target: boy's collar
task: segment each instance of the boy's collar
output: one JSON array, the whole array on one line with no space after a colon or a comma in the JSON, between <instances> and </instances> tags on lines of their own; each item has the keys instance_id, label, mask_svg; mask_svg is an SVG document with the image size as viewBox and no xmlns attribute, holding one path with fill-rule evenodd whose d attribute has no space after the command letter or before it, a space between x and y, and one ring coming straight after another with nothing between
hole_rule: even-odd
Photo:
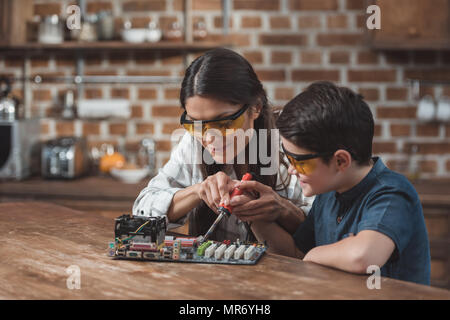
<instances>
[{"instance_id":1,"label":"boy's collar","mask_svg":"<svg viewBox=\"0 0 450 320\"><path fill-rule=\"evenodd\" d=\"M374 164L369 172L360 182L350 189L342 193L335 192L335 196L338 202L345 204L349 204L360 195L364 193L369 185L370 186L376 177L385 167L385 166L379 157L373 157L372 159Z\"/></svg>"}]
</instances>

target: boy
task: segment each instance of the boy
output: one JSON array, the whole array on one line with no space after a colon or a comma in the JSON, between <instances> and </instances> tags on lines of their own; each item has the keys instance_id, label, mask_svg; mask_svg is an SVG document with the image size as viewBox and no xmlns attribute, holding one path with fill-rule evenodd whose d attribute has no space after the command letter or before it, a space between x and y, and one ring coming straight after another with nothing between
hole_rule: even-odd
<instances>
[{"instance_id":1,"label":"boy","mask_svg":"<svg viewBox=\"0 0 450 320\"><path fill-rule=\"evenodd\" d=\"M359 95L346 88L338 87L328 82L315 82L286 105L277 122L285 152L291 164L290 173L298 176L305 196L317 195L309 214L303 222L288 231L267 217L240 215L241 220L253 221L252 228L259 241L266 241L273 252L294 257L354 273L366 273L369 265L380 266L382 276L425 284L430 283L430 256L428 238L420 202L416 191L405 177L388 169L379 157L372 157L372 142L374 130L373 116L368 106ZM239 184L240 189L254 189L264 192L263 185L250 181Z\"/></svg>"}]
</instances>

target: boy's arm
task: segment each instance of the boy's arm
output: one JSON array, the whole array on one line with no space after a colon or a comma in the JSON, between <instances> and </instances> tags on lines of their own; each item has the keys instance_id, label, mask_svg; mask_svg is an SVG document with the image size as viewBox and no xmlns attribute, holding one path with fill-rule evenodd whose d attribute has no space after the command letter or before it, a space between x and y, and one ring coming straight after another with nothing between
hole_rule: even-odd
<instances>
[{"instance_id":1,"label":"boy's arm","mask_svg":"<svg viewBox=\"0 0 450 320\"><path fill-rule=\"evenodd\" d=\"M277 223L273 222L256 221L251 224L251 228L258 241L262 242L266 241L268 247L268 251L274 253L278 254L297 258L302 259L304 255L297 247L291 234L290 234Z\"/></svg>"},{"instance_id":2,"label":"boy's arm","mask_svg":"<svg viewBox=\"0 0 450 320\"><path fill-rule=\"evenodd\" d=\"M354 273L366 273L369 265L376 265L381 268L388 260L392 254L395 248L394 242L387 236L378 231L368 230L363 230L355 236L351 236L332 244L315 247L307 253L303 260L308 261Z\"/></svg>"}]
</instances>

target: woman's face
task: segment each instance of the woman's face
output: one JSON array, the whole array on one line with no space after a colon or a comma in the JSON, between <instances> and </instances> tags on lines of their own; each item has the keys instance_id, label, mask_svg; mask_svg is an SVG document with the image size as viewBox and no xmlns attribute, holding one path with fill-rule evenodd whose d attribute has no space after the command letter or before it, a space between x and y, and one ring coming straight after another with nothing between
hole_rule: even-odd
<instances>
[{"instance_id":1,"label":"woman's face","mask_svg":"<svg viewBox=\"0 0 450 320\"><path fill-rule=\"evenodd\" d=\"M202 136L195 135L197 139L201 142L204 148L207 149L216 163L233 163L233 161L240 152L244 150L249 141L249 137L242 135L246 130L254 128L254 121L260 114L259 108L255 107L249 107L244 113L244 123L238 132L224 136L220 136L214 131L209 130ZM187 115L187 119L192 120L211 120L220 119L234 114L243 108L245 105L235 105L214 99L197 96L193 96L186 100L185 108ZM245 139L245 143L236 143L235 139Z\"/></svg>"}]
</instances>

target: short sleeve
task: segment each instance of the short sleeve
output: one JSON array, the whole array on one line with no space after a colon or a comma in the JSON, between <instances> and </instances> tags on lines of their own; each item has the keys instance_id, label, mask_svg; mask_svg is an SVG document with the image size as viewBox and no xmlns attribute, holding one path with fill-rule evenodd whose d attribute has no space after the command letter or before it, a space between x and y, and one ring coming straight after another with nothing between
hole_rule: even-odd
<instances>
[{"instance_id":1,"label":"short sleeve","mask_svg":"<svg viewBox=\"0 0 450 320\"><path fill-rule=\"evenodd\" d=\"M385 190L376 193L369 199L361 219L358 225L357 232L365 230L373 230L384 234L390 238L395 244L397 251L401 254L410 241L412 235L413 229L412 221L414 220L412 215L416 212L412 206L412 200L410 196L403 191L389 190Z\"/></svg>"},{"instance_id":2,"label":"short sleeve","mask_svg":"<svg viewBox=\"0 0 450 320\"><path fill-rule=\"evenodd\" d=\"M308 215L305 220L298 228L295 232L293 236L294 241L297 247L302 253L306 254L310 250L316 246L315 241L314 218L314 210L315 204L313 203Z\"/></svg>"}]
</instances>

